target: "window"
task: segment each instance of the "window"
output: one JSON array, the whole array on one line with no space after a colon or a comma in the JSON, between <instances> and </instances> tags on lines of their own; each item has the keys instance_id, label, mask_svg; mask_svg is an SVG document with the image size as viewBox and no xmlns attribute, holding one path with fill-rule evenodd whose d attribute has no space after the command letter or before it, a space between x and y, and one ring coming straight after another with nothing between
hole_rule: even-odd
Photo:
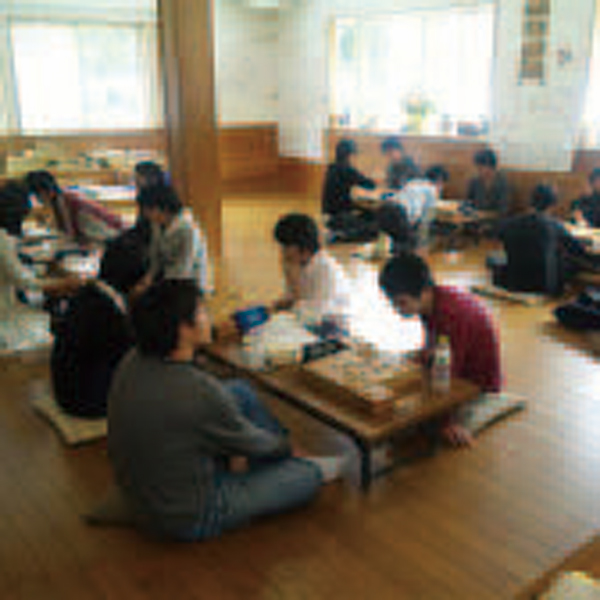
<instances>
[{"instance_id":1,"label":"window","mask_svg":"<svg viewBox=\"0 0 600 600\"><path fill-rule=\"evenodd\" d=\"M597 24L594 33L592 53L590 59L588 74L588 83L587 90L582 118L579 144L584 147L600 147L600 41L600 28Z\"/></svg>"},{"instance_id":2,"label":"window","mask_svg":"<svg viewBox=\"0 0 600 600\"><path fill-rule=\"evenodd\" d=\"M156 60L155 26L150 25L124 25L102 24L18 23L11 26L11 34L20 127L26 133L72 130L99 129L131 129L157 126L158 119L155 64Z\"/></svg>"},{"instance_id":3,"label":"window","mask_svg":"<svg viewBox=\"0 0 600 600\"><path fill-rule=\"evenodd\" d=\"M368 19L337 19L334 24L335 48L332 66L332 112L342 124L357 127L373 127L419 133L463 133L480 134L485 132L491 110L491 81L493 57L493 7L487 5L471 10L458 9L430 12L418 12Z\"/></svg>"}]
</instances>

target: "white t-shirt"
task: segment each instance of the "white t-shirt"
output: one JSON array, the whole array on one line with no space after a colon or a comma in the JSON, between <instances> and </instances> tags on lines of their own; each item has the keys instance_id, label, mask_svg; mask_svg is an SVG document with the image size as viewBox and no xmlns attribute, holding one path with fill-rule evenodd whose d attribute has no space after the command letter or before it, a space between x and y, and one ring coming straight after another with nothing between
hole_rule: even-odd
<instances>
[{"instance_id":1,"label":"white t-shirt","mask_svg":"<svg viewBox=\"0 0 600 600\"><path fill-rule=\"evenodd\" d=\"M324 250L320 250L312 258L308 264L302 269L300 277L300 298L293 309L304 322L319 322L325 315L347 316L351 300L351 288L349 280L340 264Z\"/></svg>"}]
</instances>

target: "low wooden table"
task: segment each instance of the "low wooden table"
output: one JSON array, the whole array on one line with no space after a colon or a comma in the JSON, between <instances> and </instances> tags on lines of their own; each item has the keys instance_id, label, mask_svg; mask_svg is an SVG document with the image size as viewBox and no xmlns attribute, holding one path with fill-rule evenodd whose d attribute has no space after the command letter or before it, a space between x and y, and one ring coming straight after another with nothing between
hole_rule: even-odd
<instances>
[{"instance_id":1,"label":"low wooden table","mask_svg":"<svg viewBox=\"0 0 600 600\"><path fill-rule=\"evenodd\" d=\"M550 589L557 577L563 573L577 571L585 572L592 577L600 579L600 534L598 534L566 558L566 559L543 575L517 596L517 600L533 600L540 597Z\"/></svg>"},{"instance_id":2,"label":"low wooden table","mask_svg":"<svg viewBox=\"0 0 600 600\"><path fill-rule=\"evenodd\" d=\"M400 406L405 408L390 415L374 416L356 409L354 403L349 402L343 391L339 390L334 394L327 394L308 377L299 366L288 366L269 371L252 370L248 365L241 344L236 341L224 341L205 348L205 353L211 358L252 379L282 400L291 404L325 424L349 436L358 447L361 459L361 484L364 490L369 488L374 478L394 468L395 464L376 473L372 471L372 458L374 450L385 443L399 437L417 425L442 415L476 398L480 392L474 384L461 380L453 380L450 393L445 395L433 394L424 386L413 392L414 402L406 402L408 397L399 398Z\"/></svg>"}]
</instances>

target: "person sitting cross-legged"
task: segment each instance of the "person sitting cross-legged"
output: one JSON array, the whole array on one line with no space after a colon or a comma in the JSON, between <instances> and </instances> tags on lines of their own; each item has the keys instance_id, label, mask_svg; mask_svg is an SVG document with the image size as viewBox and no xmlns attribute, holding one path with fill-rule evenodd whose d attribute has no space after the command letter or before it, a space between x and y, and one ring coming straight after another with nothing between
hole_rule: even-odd
<instances>
[{"instance_id":1,"label":"person sitting cross-legged","mask_svg":"<svg viewBox=\"0 0 600 600\"><path fill-rule=\"evenodd\" d=\"M342 139L337 144L335 154L335 161L328 166L322 192L322 211L326 218L326 224L329 230L332 241L338 240L355 242L364 241L371 241L376 238L377 230L374 213L370 210L357 205L352 198L352 188L357 187L369 190L374 190L377 182L358 171L353 164L354 157L357 153L357 147L353 140Z\"/></svg>"},{"instance_id":2,"label":"person sitting cross-legged","mask_svg":"<svg viewBox=\"0 0 600 600\"><path fill-rule=\"evenodd\" d=\"M51 372L55 399L65 412L78 417L95 418L106 416L107 396L113 372L121 359L133 345L133 337L129 324L129 302L139 294L149 282L147 271L147 262L137 246L121 238L109 243L101 261L99 277L83 286L70 298L65 301L66 306L56 321L54 331L55 336L51 357Z\"/></svg>"},{"instance_id":3,"label":"person sitting cross-legged","mask_svg":"<svg viewBox=\"0 0 600 600\"><path fill-rule=\"evenodd\" d=\"M430 360L440 337L448 336L451 349L451 371L452 377L468 380L476 385L482 394L489 392L499 392L501 387L501 365L498 333L490 314L475 297L456 288L436 285L426 262L418 255L405 253L390 259L380 274L380 286L400 314L404 316L418 315L426 326L427 342L423 358ZM470 432L464 427L460 413L448 415L442 430L443 437L453 445L468 445L473 441Z\"/></svg>"},{"instance_id":4,"label":"person sitting cross-legged","mask_svg":"<svg viewBox=\"0 0 600 600\"><path fill-rule=\"evenodd\" d=\"M501 259L488 259L493 273L494 283L511 291L543 293L553 295L561 294L566 283L581 271L600 272L600 259L586 250L584 244L570 234L562 222L550 214L557 203L556 193L549 185L537 185L532 194L530 207L525 213L507 220L499 229L499 236L503 243L506 257Z\"/></svg>"},{"instance_id":5,"label":"person sitting cross-legged","mask_svg":"<svg viewBox=\"0 0 600 600\"><path fill-rule=\"evenodd\" d=\"M338 458L302 458L294 456L288 433L260 402L251 386L243 381L223 382L201 369L194 361L195 351L211 341L211 321L200 292L192 280L163 280L149 288L133 305L132 317L137 347L123 359L114 377L109 396L108 415L108 450L118 488L136 516L136 522L149 533L182 541L202 540L242 526L259 517L278 513L304 505L314 499L323 483L339 476L345 460Z\"/></svg>"}]
</instances>

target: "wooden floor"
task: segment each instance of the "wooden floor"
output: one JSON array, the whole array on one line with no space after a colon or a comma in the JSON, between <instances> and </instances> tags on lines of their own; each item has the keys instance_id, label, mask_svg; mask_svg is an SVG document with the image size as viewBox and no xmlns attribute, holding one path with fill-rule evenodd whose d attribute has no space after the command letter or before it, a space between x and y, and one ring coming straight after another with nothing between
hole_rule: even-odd
<instances>
[{"instance_id":1,"label":"wooden floor","mask_svg":"<svg viewBox=\"0 0 600 600\"><path fill-rule=\"evenodd\" d=\"M482 434L474 450L447 451L378 482L367 497L349 483L331 486L307 510L265 521L211 542L187 545L156 543L127 530L91 529L79 517L102 494L110 477L103 443L72 451L62 446L51 429L30 412L27 400L37 386L47 385L46 367L18 366L0 375L0 599L189 599L215 600L238 599L468 599L509 598L600 527L600 371L597 358L585 351L574 337L560 338L544 324L551 320L549 306L530 308L488 302L501 324L507 388L529 398L529 410ZM316 206L300 197L273 194L228 198L224 209L226 278L249 295L277 295L281 285L276 249L271 240L273 223L282 212L292 210L315 211ZM453 263L441 254L433 257L438 280L465 284L482 278L482 250L470 250ZM374 266L348 257L349 249L340 250L342 257L363 290L375 282ZM297 433L315 429L307 420L291 415Z\"/></svg>"}]
</instances>

